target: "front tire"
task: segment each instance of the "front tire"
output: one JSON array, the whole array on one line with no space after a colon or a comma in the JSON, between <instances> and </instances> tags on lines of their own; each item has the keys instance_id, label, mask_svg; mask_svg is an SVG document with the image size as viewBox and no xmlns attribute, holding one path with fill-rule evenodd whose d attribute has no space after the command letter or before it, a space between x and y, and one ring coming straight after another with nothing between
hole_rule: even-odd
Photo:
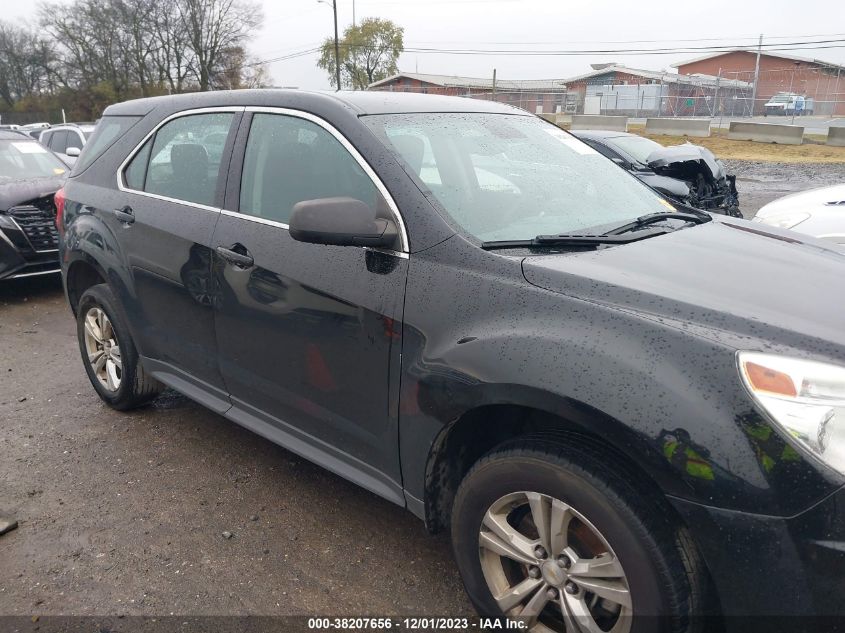
<instances>
[{"instance_id":1,"label":"front tire","mask_svg":"<svg viewBox=\"0 0 845 633\"><path fill-rule=\"evenodd\" d=\"M452 512L452 545L469 597L483 617L516 617L526 620L530 631L538 633L579 631L624 633L644 631L680 632L692 629L692 613L700 595L701 574L697 569L697 555L678 526L672 523L657 498L638 489L595 451L528 439L496 450L480 460L465 477L457 493Z\"/></svg>"},{"instance_id":2,"label":"front tire","mask_svg":"<svg viewBox=\"0 0 845 633\"><path fill-rule=\"evenodd\" d=\"M157 396L164 388L159 382L146 373L140 362L139 356L111 289L105 284L98 284L88 289L81 297L77 311L77 334L84 367L92 385L102 400L117 410L126 410L142 406Z\"/></svg>"}]
</instances>

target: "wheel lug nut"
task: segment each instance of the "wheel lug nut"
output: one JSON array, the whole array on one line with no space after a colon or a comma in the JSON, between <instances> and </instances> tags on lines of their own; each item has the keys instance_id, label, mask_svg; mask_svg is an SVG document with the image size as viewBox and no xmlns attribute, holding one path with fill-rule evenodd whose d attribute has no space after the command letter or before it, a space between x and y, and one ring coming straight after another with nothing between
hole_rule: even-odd
<instances>
[{"instance_id":1,"label":"wheel lug nut","mask_svg":"<svg viewBox=\"0 0 845 633\"><path fill-rule=\"evenodd\" d=\"M569 557L565 555L557 556L557 562L558 566L564 569L569 569L571 565L571 561Z\"/></svg>"},{"instance_id":2,"label":"wheel lug nut","mask_svg":"<svg viewBox=\"0 0 845 633\"><path fill-rule=\"evenodd\" d=\"M528 571L529 576L534 579L539 578L540 574L541 573L539 568L535 566L531 566Z\"/></svg>"},{"instance_id":3,"label":"wheel lug nut","mask_svg":"<svg viewBox=\"0 0 845 633\"><path fill-rule=\"evenodd\" d=\"M535 547L534 552L535 556L540 559L544 559L547 557L547 553L545 549L541 546L537 545L539 546Z\"/></svg>"},{"instance_id":4,"label":"wheel lug nut","mask_svg":"<svg viewBox=\"0 0 845 633\"><path fill-rule=\"evenodd\" d=\"M558 592L553 588L549 588L546 593L548 599L553 600L557 598L558 596Z\"/></svg>"},{"instance_id":5,"label":"wheel lug nut","mask_svg":"<svg viewBox=\"0 0 845 633\"><path fill-rule=\"evenodd\" d=\"M565 584L564 588L567 593L571 595L576 595L579 591L578 585L570 581Z\"/></svg>"}]
</instances>

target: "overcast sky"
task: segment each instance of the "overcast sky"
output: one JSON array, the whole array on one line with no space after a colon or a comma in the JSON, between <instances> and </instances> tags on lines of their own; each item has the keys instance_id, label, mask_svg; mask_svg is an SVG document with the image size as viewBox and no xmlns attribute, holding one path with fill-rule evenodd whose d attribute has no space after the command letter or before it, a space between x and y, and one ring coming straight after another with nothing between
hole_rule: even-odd
<instances>
[{"instance_id":1,"label":"overcast sky","mask_svg":"<svg viewBox=\"0 0 845 633\"><path fill-rule=\"evenodd\" d=\"M754 46L760 33L782 44L792 37L823 36L814 39L845 39L845 2L841 0L692 0L583 0L574 3L568 0L354 0L356 20L370 16L388 18L405 28L405 47L430 48L549 50L690 47L736 44ZM704 54L696 52L666 55L595 54L580 56L461 55L436 53L404 53L399 62L401 71L489 77L496 67L499 79L531 79L564 78L590 71L589 63L616 61L635 68L671 70L672 63ZM262 59L269 59L315 47L333 32L331 6L314 0L263 0L265 19L263 29L249 44L250 52ZM315 66L316 54L268 64L274 85L317 89L328 88L326 73ZM32 4L0 0L0 17L32 19L35 10ZM845 47L791 52L845 65ZM353 0L338 0L340 32L353 21Z\"/></svg>"}]
</instances>

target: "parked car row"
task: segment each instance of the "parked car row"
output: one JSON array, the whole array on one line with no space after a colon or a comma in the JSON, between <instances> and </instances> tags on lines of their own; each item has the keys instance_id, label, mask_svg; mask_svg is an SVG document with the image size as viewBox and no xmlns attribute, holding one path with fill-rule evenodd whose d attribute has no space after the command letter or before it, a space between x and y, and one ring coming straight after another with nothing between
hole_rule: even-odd
<instances>
[{"instance_id":1,"label":"parked car row","mask_svg":"<svg viewBox=\"0 0 845 633\"><path fill-rule=\"evenodd\" d=\"M845 615L845 332L840 295L845 259L832 243L735 217L735 183L713 156L689 146L662 149L620 136L572 135L521 110L492 102L408 93L236 91L137 100L108 107L56 199L63 281L76 324L83 369L101 400L119 410L142 406L167 386L412 512L433 531L450 528L455 558L471 601L485 617L522 617L530 631L690 631L708 614L713 624L744 631L750 621L733 615ZM708 274L716 263L731 274ZM619 170L611 152L628 162Z\"/></svg>"},{"instance_id":2,"label":"parked car row","mask_svg":"<svg viewBox=\"0 0 845 633\"><path fill-rule=\"evenodd\" d=\"M60 269L58 259L58 235L55 223L56 212L54 194L66 179L68 166L49 150L33 139L16 131L0 131L0 279L57 273Z\"/></svg>"}]
</instances>

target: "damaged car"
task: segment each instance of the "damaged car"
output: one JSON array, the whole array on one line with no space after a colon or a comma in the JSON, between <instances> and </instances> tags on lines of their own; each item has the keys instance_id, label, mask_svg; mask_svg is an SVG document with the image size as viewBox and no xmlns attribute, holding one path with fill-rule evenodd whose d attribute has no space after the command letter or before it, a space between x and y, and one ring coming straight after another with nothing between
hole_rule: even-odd
<instances>
[{"instance_id":1,"label":"damaged car","mask_svg":"<svg viewBox=\"0 0 845 633\"><path fill-rule=\"evenodd\" d=\"M615 162L657 191L682 204L704 210L736 217L743 217L739 209L735 175L727 174L724 164L706 148L689 143L681 145L666 147L654 141L634 134L599 130L576 130L572 134Z\"/></svg>"},{"instance_id":2,"label":"damaged car","mask_svg":"<svg viewBox=\"0 0 845 633\"><path fill-rule=\"evenodd\" d=\"M1 131L0 136L0 280L56 273L60 271L58 256L58 235L55 223L56 211L54 195L66 179L68 168L59 158L35 140L27 138L16 132Z\"/></svg>"}]
</instances>

